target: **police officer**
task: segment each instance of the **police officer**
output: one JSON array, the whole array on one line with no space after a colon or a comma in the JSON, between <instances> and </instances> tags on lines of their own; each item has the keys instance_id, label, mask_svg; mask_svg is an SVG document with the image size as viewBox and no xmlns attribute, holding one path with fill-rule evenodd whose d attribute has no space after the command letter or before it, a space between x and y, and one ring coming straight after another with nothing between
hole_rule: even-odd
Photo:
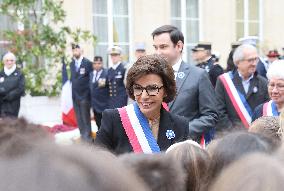
<instances>
[{"instance_id":1,"label":"police officer","mask_svg":"<svg viewBox=\"0 0 284 191\"><path fill-rule=\"evenodd\" d=\"M113 46L108 49L108 54L110 55L112 63L108 71L109 95L109 108L119 108L124 106L127 105L127 95L125 86L124 81L124 77L126 73L125 65L126 64L122 62L122 60L121 56L122 50L119 46Z\"/></svg>"},{"instance_id":2,"label":"police officer","mask_svg":"<svg viewBox=\"0 0 284 191\"><path fill-rule=\"evenodd\" d=\"M79 45L72 44L72 50L73 56L72 61L70 65L71 74L72 92L72 99L77 121L81 136L82 140L89 142L92 142L91 132L90 111L90 100L89 77L91 71L92 73L92 63L87 58L83 57L81 49Z\"/></svg>"},{"instance_id":3,"label":"police officer","mask_svg":"<svg viewBox=\"0 0 284 191\"><path fill-rule=\"evenodd\" d=\"M227 72L236 70L236 67L233 61L233 55L236 48L241 45L241 42L232 42L231 45L231 49L227 59L227 65L225 71Z\"/></svg>"},{"instance_id":4,"label":"police officer","mask_svg":"<svg viewBox=\"0 0 284 191\"><path fill-rule=\"evenodd\" d=\"M102 116L102 112L106 109L108 108L109 92L107 81L107 73L108 73L107 69L103 68L103 60L101 56L96 56L94 57L93 66L93 72L90 73L90 83L91 97L92 107L96 122L98 129L100 128Z\"/></svg>"},{"instance_id":5,"label":"police officer","mask_svg":"<svg viewBox=\"0 0 284 191\"><path fill-rule=\"evenodd\" d=\"M217 80L217 77L221 74L223 74L223 68L218 64L217 63L214 57L212 56L211 51L211 43L205 42L200 42L192 49L194 57L192 58L197 62L197 66L204 69L208 72L212 86L213 84L214 88Z\"/></svg>"}]
</instances>

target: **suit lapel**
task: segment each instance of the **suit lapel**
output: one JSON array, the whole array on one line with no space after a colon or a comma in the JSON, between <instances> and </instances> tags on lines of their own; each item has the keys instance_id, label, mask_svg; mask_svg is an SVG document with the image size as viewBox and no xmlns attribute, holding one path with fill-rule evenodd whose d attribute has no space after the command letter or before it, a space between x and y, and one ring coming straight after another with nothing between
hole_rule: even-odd
<instances>
[{"instance_id":1,"label":"suit lapel","mask_svg":"<svg viewBox=\"0 0 284 191\"><path fill-rule=\"evenodd\" d=\"M178 94L182 86L190 71L189 69L189 65L188 65L185 63L183 61L178 72L176 79L177 90L177 94Z\"/></svg>"},{"instance_id":2,"label":"suit lapel","mask_svg":"<svg viewBox=\"0 0 284 191\"><path fill-rule=\"evenodd\" d=\"M242 82L242 80L237 71L235 71L233 75L233 80L232 78L233 83L238 91L240 91L244 96L246 95Z\"/></svg>"},{"instance_id":3,"label":"suit lapel","mask_svg":"<svg viewBox=\"0 0 284 191\"><path fill-rule=\"evenodd\" d=\"M255 88L257 88L257 80L255 76L251 79L250 83L247 95L246 94L246 99L248 99L252 94Z\"/></svg>"},{"instance_id":4,"label":"suit lapel","mask_svg":"<svg viewBox=\"0 0 284 191\"><path fill-rule=\"evenodd\" d=\"M190 66L184 62L182 60L182 62L177 75L176 80L177 92L177 96L179 93L179 92L190 72ZM169 108L171 108L173 104L176 101L174 100L168 104L169 106Z\"/></svg>"},{"instance_id":5,"label":"suit lapel","mask_svg":"<svg viewBox=\"0 0 284 191\"><path fill-rule=\"evenodd\" d=\"M77 78L79 73L79 72L76 71L75 61L73 58L70 68L71 66L71 69L73 72L75 78Z\"/></svg>"},{"instance_id":6,"label":"suit lapel","mask_svg":"<svg viewBox=\"0 0 284 191\"><path fill-rule=\"evenodd\" d=\"M169 146L173 144L173 139L168 139L166 135L167 130L171 130L174 131L174 123L171 119L169 114L166 110L162 109L161 110L160 122L159 127L158 138L157 142L160 148L160 150L166 150Z\"/></svg>"}]
</instances>

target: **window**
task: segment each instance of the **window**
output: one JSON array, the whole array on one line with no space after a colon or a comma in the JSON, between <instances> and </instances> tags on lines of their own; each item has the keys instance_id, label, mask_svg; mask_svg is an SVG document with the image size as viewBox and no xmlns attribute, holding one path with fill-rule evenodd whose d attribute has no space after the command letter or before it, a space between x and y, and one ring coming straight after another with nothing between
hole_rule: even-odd
<instances>
[{"instance_id":1,"label":"window","mask_svg":"<svg viewBox=\"0 0 284 191\"><path fill-rule=\"evenodd\" d=\"M261 23L260 16L261 11L260 6L262 2L262 0L236 0L236 40L237 40L242 37L251 36L257 36L260 38L261 27L260 26Z\"/></svg>"},{"instance_id":2,"label":"window","mask_svg":"<svg viewBox=\"0 0 284 191\"><path fill-rule=\"evenodd\" d=\"M199 41L200 35L200 27L199 4L199 0L171 0L171 24L177 27L182 31L185 38L185 44L183 56L184 56L184 60L188 61L192 60L191 57L191 50L194 45Z\"/></svg>"},{"instance_id":3,"label":"window","mask_svg":"<svg viewBox=\"0 0 284 191\"><path fill-rule=\"evenodd\" d=\"M0 14L0 53L1 57L5 52L7 52L6 46L10 43L4 39L4 37L3 32L7 30L15 31L16 30L22 30L27 28L31 28L32 27L25 24L26 23L15 22L8 16L1 14L1 11ZM34 5L33 9L30 10L30 20L36 21L35 20L34 12L35 10L37 14L40 14L40 12L42 5L42 1L44 0L39 0L35 2ZM0 0L0 4L1 4L3 0ZM15 10L8 10L12 12Z\"/></svg>"},{"instance_id":4,"label":"window","mask_svg":"<svg viewBox=\"0 0 284 191\"><path fill-rule=\"evenodd\" d=\"M2 62L2 56L7 50L5 48L6 45L10 43L8 42L4 39L3 31L4 32L6 30L12 30L17 28L17 25L16 24L12 22L11 18L5 15L1 14L1 11L0 14L0 22L1 20L0 25L0 55L1 57L0 58ZM3 0L0 0L0 4L1 4Z\"/></svg>"},{"instance_id":5,"label":"window","mask_svg":"<svg viewBox=\"0 0 284 191\"><path fill-rule=\"evenodd\" d=\"M93 0L93 27L94 35L96 35L98 39L98 43L95 49L95 55L101 55L104 59L104 64L107 65L107 58L108 60L107 51L108 47L113 46L111 45L116 45L120 46L123 50L123 59L128 61L129 57L129 15L129 0Z\"/></svg>"}]
</instances>

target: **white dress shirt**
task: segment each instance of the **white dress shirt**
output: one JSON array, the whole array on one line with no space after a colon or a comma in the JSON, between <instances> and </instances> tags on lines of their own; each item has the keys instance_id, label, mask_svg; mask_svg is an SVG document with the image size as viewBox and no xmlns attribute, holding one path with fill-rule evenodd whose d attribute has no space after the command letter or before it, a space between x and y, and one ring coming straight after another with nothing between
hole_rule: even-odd
<instances>
[{"instance_id":1,"label":"white dress shirt","mask_svg":"<svg viewBox=\"0 0 284 191\"><path fill-rule=\"evenodd\" d=\"M177 63L172 66L172 67L174 71L175 79L176 79L178 72L182 62L182 58L180 58L177 62Z\"/></svg>"},{"instance_id":2,"label":"white dress shirt","mask_svg":"<svg viewBox=\"0 0 284 191\"><path fill-rule=\"evenodd\" d=\"M93 77L92 81L93 83L97 81L99 78L103 70L102 69L99 71L94 70L93 73Z\"/></svg>"},{"instance_id":3,"label":"white dress shirt","mask_svg":"<svg viewBox=\"0 0 284 191\"><path fill-rule=\"evenodd\" d=\"M250 81L253 77L253 73L247 80L244 80L243 76L238 72L238 73L242 80L242 84L244 88L246 95L248 92L248 90L250 85Z\"/></svg>"},{"instance_id":4,"label":"white dress shirt","mask_svg":"<svg viewBox=\"0 0 284 191\"><path fill-rule=\"evenodd\" d=\"M78 72L78 68L79 69L83 59L83 56L82 56L78 59L74 58L75 62L76 69Z\"/></svg>"}]
</instances>

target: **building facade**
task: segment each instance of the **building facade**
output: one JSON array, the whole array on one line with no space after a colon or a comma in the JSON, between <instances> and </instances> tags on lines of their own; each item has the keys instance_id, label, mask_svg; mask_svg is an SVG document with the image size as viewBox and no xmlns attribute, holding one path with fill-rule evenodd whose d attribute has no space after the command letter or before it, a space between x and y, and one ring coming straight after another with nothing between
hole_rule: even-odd
<instances>
[{"instance_id":1,"label":"building facade","mask_svg":"<svg viewBox=\"0 0 284 191\"><path fill-rule=\"evenodd\" d=\"M284 0L153 0L85 0L81 1L71 0L65 0L64 5L67 15L66 20L66 24L73 28L78 28L87 29L93 32L98 38L97 46L93 47L89 44L84 44L84 54L91 59L95 55L99 55L103 56L105 60L105 64L108 64L107 48L112 45L119 45L124 49L123 56L125 61L134 62L134 44L137 42L144 42L148 53L153 53L151 32L157 27L166 24L173 24L180 28L184 34L185 38L185 46L183 56L186 61L190 61L191 57L191 48L199 41L208 41L212 43L213 51L219 52L221 56L220 62L225 68L227 56L229 54L231 43L236 41L240 38L246 36L256 36L260 39L258 46L261 54L265 55L269 49L277 49L281 52L282 47L284 47L284 36L280 35L283 31L281 24L281 20L284 16L284 11L281 10L284 5ZM2 15L0 26L0 30L9 27L15 27L10 25ZM5 43L5 39L0 39L0 49L2 44Z\"/></svg>"}]
</instances>

